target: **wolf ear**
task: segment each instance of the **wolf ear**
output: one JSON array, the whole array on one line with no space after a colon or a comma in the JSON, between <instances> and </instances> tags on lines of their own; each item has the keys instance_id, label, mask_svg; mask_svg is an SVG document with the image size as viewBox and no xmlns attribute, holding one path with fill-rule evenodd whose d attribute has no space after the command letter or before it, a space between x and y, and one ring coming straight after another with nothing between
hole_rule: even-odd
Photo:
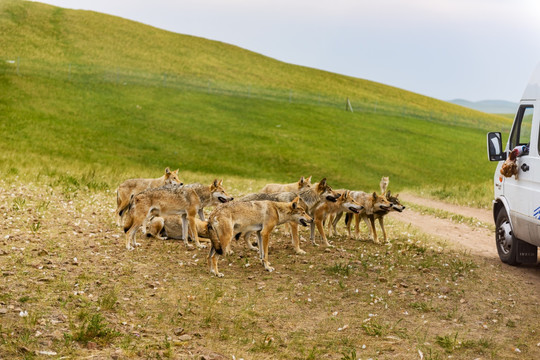
<instances>
[{"instance_id":1,"label":"wolf ear","mask_svg":"<svg viewBox=\"0 0 540 360\"><path fill-rule=\"evenodd\" d=\"M300 185L305 183L305 179L303 175L298 182Z\"/></svg>"},{"instance_id":2,"label":"wolf ear","mask_svg":"<svg viewBox=\"0 0 540 360\"><path fill-rule=\"evenodd\" d=\"M173 173L178 174L179 170L179 168L174 171L173 172Z\"/></svg>"},{"instance_id":3,"label":"wolf ear","mask_svg":"<svg viewBox=\"0 0 540 360\"><path fill-rule=\"evenodd\" d=\"M311 184L311 182L312 176L309 176L306 180L307 183L310 184Z\"/></svg>"},{"instance_id":4,"label":"wolf ear","mask_svg":"<svg viewBox=\"0 0 540 360\"><path fill-rule=\"evenodd\" d=\"M166 167L165 170L165 174L170 174L171 172L169 168L170 167Z\"/></svg>"},{"instance_id":5,"label":"wolf ear","mask_svg":"<svg viewBox=\"0 0 540 360\"><path fill-rule=\"evenodd\" d=\"M212 185L215 187L218 187L218 179L216 179L214 180Z\"/></svg>"},{"instance_id":6,"label":"wolf ear","mask_svg":"<svg viewBox=\"0 0 540 360\"><path fill-rule=\"evenodd\" d=\"M377 196L376 192L373 192L373 198L376 199L377 197Z\"/></svg>"},{"instance_id":7,"label":"wolf ear","mask_svg":"<svg viewBox=\"0 0 540 360\"><path fill-rule=\"evenodd\" d=\"M291 205L293 210L296 209L297 209L299 200L299 196L298 196L292 201Z\"/></svg>"},{"instance_id":8,"label":"wolf ear","mask_svg":"<svg viewBox=\"0 0 540 360\"><path fill-rule=\"evenodd\" d=\"M218 183L219 186L221 186L223 181L223 179L220 179Z\"/></svg>"},{"instance_id":9,"label":"wolf ear","mask_svg":"<svg viewBox=\"0 0 540 360\"><path fill-rule=\"evenodd\" d=\"M321 189L325 187L326 185L326 178L323 178L319 183L318 188Z\"/></svg>"},{"instance_id":10,"label":"wolf ear","mask_svg":"<svg viewBox=\"0 0 540 360\"><path fill-rule=\"evenodd\" d=\"M391 191L389 189L386 194L386 196L388 199L391 195Z\"/></svg>"}]
</instances>

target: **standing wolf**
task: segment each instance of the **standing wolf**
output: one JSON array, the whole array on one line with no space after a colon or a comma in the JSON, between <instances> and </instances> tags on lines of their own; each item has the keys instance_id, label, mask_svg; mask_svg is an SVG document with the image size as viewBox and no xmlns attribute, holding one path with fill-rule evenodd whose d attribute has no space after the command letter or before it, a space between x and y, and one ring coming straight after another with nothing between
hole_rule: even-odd
<instances>
[{"instance_id":1,"label":"standing wolf","mask_svg":"<svg viewBox=\"0 0 540 360\"><path fill-rule=\"evenodd\" d=\"M238 239L243 234L256 232L258 239L260 259L263 265L267 271L271 272L275 269L269 265L268 254L269 236L275 226L284 223L294 221L306 227L308 222L312 220L300 206L298 206L299 198L295 198L292 202L288 203L265 201L232 202L217 206L209 216L208 227L210 238L212 245L208 258L208 262L211 273L219 277L224 275L218 271L216 254L223 255L223 249L226 249L234 237Z\"/></svg>"},{"instance_id":2,"label":"standing wolf","mask_svg":"<svg viewBox=\"0 0 540 360\"><path fill-rule=\"evenodd\" d=\"M155 179L140 178L136 179L129 179L123 182L117 189L117 207L116 211L117 219L117 225L121 226L123 216L129 204L131 196L139 193L147 189L160 187L169 184L183 185L182 184L178 177L178 173L179 169L172 171L167 167L163 176L159 178Z\"/></svg>"},{"instance_id":3,"label":"standing wolf","mask_svg":"<svg viewBox=\"0 0 540 360\"><path fill-rule=\"evenodd\" d=\"M228 195L225 190L222 184L223 181L215 179L212 184L208 186L198 183L189 184L184 186L186 188L193 189L197 194L201 202L198 212L199 217L203 221L205 221L205 218L203 210L205 207L212 206L230 201L232 201L234 198Z\"/></svg>"},{"instance_id":4,"label":"standing wolf","mask_svg":"<svg viewBox=\"0 0 540 360\"><path fill-rule=\"evenodd\" d=\"M182 219L182 238L185 244L189 247L188 240L188 230L191 230L191 235L197 247L202 248L207 247L199 242L195 218L201 207L202 202L195 189L182 186L167 185L162 187L148 190L133 196L129 204L129 209L126 214L124 229L126 236L126 248L130 250L137 246L136 239L136 233L139 228L145 224L148 218L157 211L160 216L164 217L168 215L180 215ZM228 200L229 198L219 197L220 201ZM219 183L215 179L214 184Z\"/></svg>"},{"instance_id":5,"label":"standing wolf","mask_svg":"<svg viewBox=\"0 0 540 360\"><path fill-rule=\"evenodd\" d=\"M264 201L264 200L280 202L285 202L289 203L295 199L299 195L294 192L282 192L278 193L255 193L246 195L237 200L242 202L249 201ZM299 247L299 243L300 243L299 239L298 228L294 222L290 222L291 232L291 238L294 249L296 253L302 255L307 253ZM258 247L254 247L251 243L249 239L249 233L248 236L244 235L244 239L249 249L254 250L258 250ZM307 206L301 198L299 201L299 206L306 210L307 210ZM228 255L232 253L230 246L226 250L226 254Z\"/></svg>"},{"instance_id":6,"label":"standing wolf","mask_svg":"<svg viewBox=\"0 0 540 360\"><path fill-rule=\"evenodd\" d=\"M287 184L269 184L265 185L261 191L261 193L270 193L291 192L295 192L297 193L302 190L309 188L311 185L311 176L306 179L302 176L298 182Z\"/></svg>"}]
</instances>

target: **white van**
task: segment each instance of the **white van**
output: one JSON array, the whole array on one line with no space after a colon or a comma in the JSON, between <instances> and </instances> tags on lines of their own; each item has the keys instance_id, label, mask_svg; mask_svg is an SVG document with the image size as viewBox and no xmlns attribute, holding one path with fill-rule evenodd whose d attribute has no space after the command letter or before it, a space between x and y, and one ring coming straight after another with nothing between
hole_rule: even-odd
<instances>
[{"instance_id":1,"label":"white van","mask_svg":"<svg viewBox=\"0 0 540 360\"><path fill-rule=\"evenodd\" d=\"M522 96L512 127L506 147L502 148L501 132L491 132L487 134L488 160L499 162L494 174L494 190L493 213L496 229L496 246L501 261L513 265L524 263L537 263L537 248L540 244L540 63L533 74ZM516 176L506 177L500 174L500 170L510 151L519 146L527 145L528 150L517 158L518 172Z\"/></svg>"}]
</instances>

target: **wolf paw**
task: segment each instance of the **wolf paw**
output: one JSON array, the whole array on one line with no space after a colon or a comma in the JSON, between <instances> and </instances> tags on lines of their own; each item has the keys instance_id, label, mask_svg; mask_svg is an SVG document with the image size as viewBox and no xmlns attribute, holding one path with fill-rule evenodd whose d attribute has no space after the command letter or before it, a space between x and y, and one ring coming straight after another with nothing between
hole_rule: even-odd
<instances>
[{"instance_id":1,"label":"wolf paw","mask_svg":"<svg viewBox=\"0 0 540 360\"><path fill-rule=\"evenodd\" d=\"M305 255L306 253L307 252L299 248L297 249L295 249L296 254L299 255Z\"/></svg>"},{"instance_id":2,"label":"wolf paw","mask_svg":"<svg viewBox=\"0 0 540 360\"><path fill-rule=\"evenodd\" d=\"M224 277L224 274L219 272L216 273L216 272L212 270L211 273L217 277L222 278L220 277Z\"/></svg>"},{"instance_id":3,"label":"wolf paw","mask_svg":"<svg viewBox=\"0 0 540 360\"><path fill-rule=\"evenodd\" d=\"M141 244L136 242L134 242L134 246L136 247L141 246Z\"/></svg>"},{"instance_id":4,"label":"wolf paw","mask_svg":"<svg viewBox=\"0 0 540 360\"><path fill-rule=\"evenodd\" d=\"M276 269L273 267L269 266L265 266L265 268L268 272L272 272Z\"/></svg>"},{"instance_id":5,"label":"wolf paw","mask_svg":"<svg viewBox=\"0 0 540 360\"><path fill-rule=\"evenodd\" d=\"M197 246L197 248L202 249L204 249L208 247L204 244L202 244L198 243Z\"/></svg>"}]
</instances>

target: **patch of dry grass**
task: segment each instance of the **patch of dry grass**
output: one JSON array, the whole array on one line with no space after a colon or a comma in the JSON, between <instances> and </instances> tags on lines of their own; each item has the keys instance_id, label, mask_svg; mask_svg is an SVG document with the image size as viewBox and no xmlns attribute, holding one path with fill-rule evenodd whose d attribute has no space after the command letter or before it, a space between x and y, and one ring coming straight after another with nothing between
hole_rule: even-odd
<instances>
[{"instance_id":1,"label":"patch of dry grass","mask_svg":"<svg viewBox=\"0 0 540 360\"><path fill-rule=\"evenodd\" d=\"M540 354L540 337L536 330L538 282L533 278L536 268L515 269L505 266L495 260L480 259L441 247L436 240L412 232L390 218L387 227L390 243L376 246L364 236L360 242L339 236L333 239L336 248L314 247L306 242L302 247L309 253L304 256L295 255L289 240L280 230L271 236L270 260L277 271L269 274L242 242L234 243L234 256L220 258L219 268L226 276L221 279L210 276L206 261L207 251L187 250L181 241L141 240L143 246L132 252L124 250L124 236L114 223L114 194L105 190L75 190L57 185L46 185L46 178L38 183L0 182L0 211L2 218L0 245L0 358L83 357L205 359L320 359L351 359L355 358L402 359L441 359L451 356L455 359L537 358Z\"/></svg>"}]
</instances>

